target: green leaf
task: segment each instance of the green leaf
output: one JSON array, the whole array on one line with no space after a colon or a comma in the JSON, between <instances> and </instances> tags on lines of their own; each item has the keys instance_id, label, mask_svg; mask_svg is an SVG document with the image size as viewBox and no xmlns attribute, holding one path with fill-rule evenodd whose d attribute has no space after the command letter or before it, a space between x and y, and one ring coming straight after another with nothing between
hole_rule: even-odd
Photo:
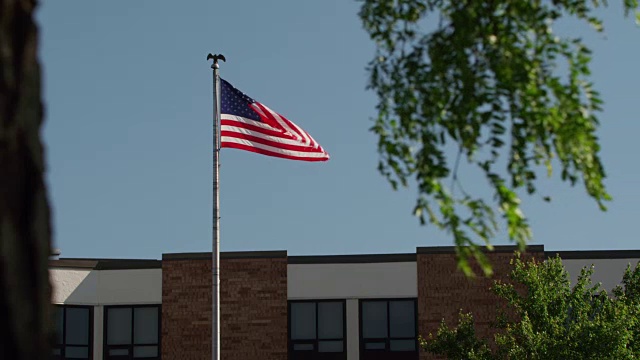
<instances>
[{"instance_id":1,"label":"green leaf","mask_svg":"<svg viewBox=\"0 0 640 360\"><path fill-rule=\"evenodd\" d=\"M640 356L640 264L627 268L620 285L609 294L592 281L594 267L584 267L573 286L560 257L550 258L542 262L516 254L510 263L511 269L507 281L495 281L491 290L494 295L493 300L501 310L490 322L490 329L486 329L486 325L476 324L471 313L459 312L456 326L450 327L443 319L435 335L429 334L428 338L421 338L420 345L429 354L448 359L478 359L487 360L510 359L516 360L535 359L555 360L574 359L636 359ZM493 338L482 338L475 331L480 326L494 334Z\"/></svg>"},{"instance_id":2,"label":"green leaf","mask_svg":"<svg viewBox=\"0 0 640 360\"><path fill-rule=\"evenodd\" d=\"M575 20L591 26L597 31L603 31L603 22L597 9L608 4L602 0L550 1L513 0L477 1L429 0L363 0L360 15L364 28L376 45L376 53L368 68L370 77L368 86L378 97L378 115L372 130L379 137L380 171L395 189L415 182L419 192L414 212L421 223L431 222L450 234L458 250L459 268L468 275L472 273L469 260L478 254L477 250L462 251L463 247L477 249L478 244L490 245L495 235L494 224L501 222L511 240L523 249L533 236L517 194L536 194L540 180L536 175L541 169L551 178L555 165L562 180L573 186L580 183L602 211L606 210L605 203L611 200L604 184L606 176L600 156L601 147L597 135L603 100L591 80L590 64L593 54L580 38L573 38L571 33L555 33L557 21ZM467 192L462 178L458 177L459 170L470 165L478 167L487 180L488 187L480 190L474 183L475 194ZM634 12L638 21L638 0L624 0L625 15ZM441 20L437 27L429 26L434 15ZM461 156L447 156L453 147ZM493 200L482 197L488 191L494 195Z\"/></svg>"}]
</instances>

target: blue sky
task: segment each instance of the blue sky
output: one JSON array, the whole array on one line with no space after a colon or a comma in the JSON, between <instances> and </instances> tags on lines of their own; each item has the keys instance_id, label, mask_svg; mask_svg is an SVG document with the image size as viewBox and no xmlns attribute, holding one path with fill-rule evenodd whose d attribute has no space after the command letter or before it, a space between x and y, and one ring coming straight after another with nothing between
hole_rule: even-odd
<instances>
[{"instance_id":1,"label":"blue sky","mask_svg":"<svg viewBox=\"0 0 640 360\"><path fill-rule=\"evenodd\" d=\"M62 2L50 0L42 2L37 14L41 31L40 57L43 66L46 122L43 132L48 166L47 178L53 211L54 241L65 257L160 258L162 253L211 251L211 134L212 102L210 65L205 59L208 52L224 53L229 61L221 66L222 76L250 96L288 117L313 135L333 157L328 163L305 163L272 158L225 148L221 156L221 246L223 251L286 250L293 255L414 252L416 247L452 245L450 236L429 226L423 228L411 214L416 189L394 191L377 172L376 139L368 130L375 112L375 94L365 90L367 78L365 67L375 51L357 16L360 2L340 0L306 1L154 1ZM640 30L615 4L604 12L606 35L597 35L587 29L566 24L562 30L587 39L595 53L592 76L605 101L600 132L602 155L608 175L606 183L614 198L607 213L600 212L581 187L572 188L556 179L542 181L539 188L554 199L550 205L537 198L524 198L524 210L531 220L535 243L552 250L639 249L636 226L640 213L640 163L637 159L640 52ZM471 175L461 180L473 187L484 180ZM508 244L503 233L493 243Z\"/></svg>"}]
</instances>

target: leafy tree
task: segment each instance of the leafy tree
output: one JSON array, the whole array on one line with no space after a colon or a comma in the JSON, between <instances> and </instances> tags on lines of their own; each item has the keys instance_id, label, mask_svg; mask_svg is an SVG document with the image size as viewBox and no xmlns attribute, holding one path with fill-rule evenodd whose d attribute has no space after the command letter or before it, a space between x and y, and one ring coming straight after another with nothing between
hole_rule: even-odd
<instances>
[{"instance_id":1,"label":"leafy tree","mask_svg":"<svg viewBox=\"0 0 640 360\"><path fill-rule=\"evenodd\" d=\"M527 262L515 257L509 283L496 282L492 290L497 296L506 301L506 313L499 316L493 325L496 331L492 345L476 336L472 314L460 314L457 328L448 328L443 321L436 334L421 342L425 351L451 359L490 360L495 359L563 360L581 359L638 359L640 355L640 263L633 270L628 266L623 278L622 285L617 287L609 294L600 288L599 284L591 285L592 267L583 269L575 285L571 286L568 274L564 268L560 258L556 257L540 263L533 260Z\"/></svg>"},{"instance_id":2,"label":"leafy tree","mask_svg":"<svg viewBox=\"0 0 640 360\"><path fill-rule=\"evenodd\" d=\"M531 236L530 225L521 210L519 192L535 193L539 169L552 176L552 163L557 161L562 179L573 185L580 182L603 211L610 197L603 183L605 172L599 156L600 145L596 133L602 101L589 79L591 52L581 39L557 35L554 28L558 21L572 19L590 24L598 32L603 31L603 25L595 10L607 5L607 0L363 0L360 16L365 29L377 46L377 53L369 65L370 79L369 86L378 96L378 116L371 130L378 135L379 169L395 190L399 185L406 186L413 178L417 183L419 195L413 212L423 224L428 221L452 234L461 268L467 275L472 272L467 259L474 256L487 274L491 272L490 264L479 249L478 242L489 245L498 228L495 207L500 211L510 239L523 249ZM461 158L485 175L494 197L493 202L464 191L457 176ZM639 9L638 0L624 0L625 16ZM447 148L458 149L455 161L444 155ZM640 24L640 10L635 19Z\"/></svg>"}]
</instances>

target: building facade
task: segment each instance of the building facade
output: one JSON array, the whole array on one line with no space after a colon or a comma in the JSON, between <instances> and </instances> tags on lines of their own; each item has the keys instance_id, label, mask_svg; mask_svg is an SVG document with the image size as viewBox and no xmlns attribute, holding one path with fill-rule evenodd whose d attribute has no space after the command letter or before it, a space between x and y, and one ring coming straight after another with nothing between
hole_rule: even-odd
<instances>
[{"instance_id":1,"label":"building facade","mask_svg":"<svg viewBox=\"0 0 640 360\"><path fill-rule=\"evenodd\" d=\"M489 322L494 319L499 302L488 289L495 279L506 279L514 247L498 247L488 255L494 267L495 277L468 279L457 270L453 247L427 247L408 254L317 256L288 256L285 251L221 253L221 349L223 359L307 360L343 360L428 359L427 355L419 352L417 338L435 331L443 319L453 324L460 310L473 312L480 335L490 336ZM50 269L58 333L54 354L57 359L185 359L206 359L211 357L211 253L163 254L162 260L86 259L51 260ZM635 265L640 259L640 251L601 251L545 252L543 246L530 246L525 256L541 259L559 254L574 280L584 266L596 265L593 279L609 290L618 284L627 265Z\"/></svg>"}]
</instances>

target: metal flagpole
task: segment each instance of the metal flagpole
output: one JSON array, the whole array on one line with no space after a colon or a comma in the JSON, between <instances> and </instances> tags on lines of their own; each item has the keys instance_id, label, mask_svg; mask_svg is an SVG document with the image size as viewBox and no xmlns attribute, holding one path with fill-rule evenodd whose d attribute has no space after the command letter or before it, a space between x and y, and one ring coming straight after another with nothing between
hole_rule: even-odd
<instances>
[{"instance_id":1,"label":"metal flagpole","mask_svg":"<svg viewBox=\"0 0 640 360\"><path fill-rule=\"evenodd\" d=\"M219 276L220 272L219 255L220 232L219 185L219 168L220 134L220 81L218 60L226 61L225 57L220 54L213 55L208 53L207 60L213 59L213 63L211 67L213 70L213 114L214 118L213 131L213 185L212 183L213 197L212 240L212 354L212 360L220 360L220 280Z\"/></svg>"}]
</instances>

